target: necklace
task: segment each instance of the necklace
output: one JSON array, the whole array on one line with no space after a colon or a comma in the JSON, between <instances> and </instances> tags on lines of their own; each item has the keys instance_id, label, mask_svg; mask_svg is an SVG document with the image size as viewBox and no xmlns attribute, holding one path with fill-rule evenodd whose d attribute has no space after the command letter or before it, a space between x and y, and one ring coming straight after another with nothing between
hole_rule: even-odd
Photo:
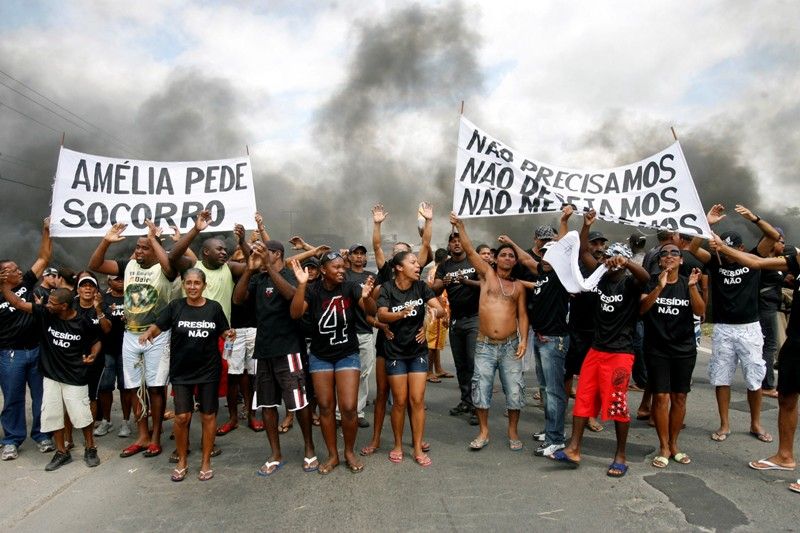
<instances>
[{"instance_id":1,"label":"necklace","mask_svg":"<svg viewBox=\"0 0 800 533\"><path fill-rule=\"evenodd\" d=\"M515 282L512 281L512 290L510 294L506 294L506 293L503 286L503 278L498 277L499 284L500 286L501 292L503 296L508 297L513 295L515 290Z\"/></svg>"}]
</instances>

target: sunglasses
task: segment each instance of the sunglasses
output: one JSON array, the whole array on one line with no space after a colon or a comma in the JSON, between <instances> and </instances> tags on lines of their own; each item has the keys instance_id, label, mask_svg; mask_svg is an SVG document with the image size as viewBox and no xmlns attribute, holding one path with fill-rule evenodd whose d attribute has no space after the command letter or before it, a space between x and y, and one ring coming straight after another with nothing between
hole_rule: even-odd
<instances>
[{"instance_id":1,"label":"sunglasses","mask_svg":"<svg viewBox=\"0 0 800 533\"><path fill-rule=\"evenodd\" d=\"M659 252L659 257L662 258L670 256L677 257L683 256L680 250L663 250Z\"/></svg>"},{"instance_id":2,"label":"sunglasses","mask_svg":"<svg viewBox=\"0 0 800 533\"><path fill-rule=\"evenodd\" d=\"M324 264L339 258L342 258L342 255L338 252L332 251L327 253L322 257L321 262L322 263Z\"/></svg>"}]
</instances>

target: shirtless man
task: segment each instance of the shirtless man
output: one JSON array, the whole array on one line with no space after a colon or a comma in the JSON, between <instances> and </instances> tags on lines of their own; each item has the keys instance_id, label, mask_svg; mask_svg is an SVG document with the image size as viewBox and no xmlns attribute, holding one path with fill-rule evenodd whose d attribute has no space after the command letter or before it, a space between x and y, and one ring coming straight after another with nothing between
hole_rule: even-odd
<instances>
[{"instance_id":1,"label":"shirtless man","mask_svg":"<svg viewBox=\"0 0 800 533\"><path fill-rule=\"evenodd\" d=\"M495 373L499 368L500 378L506 398L506 407L508 411L508 443L511 451L521 451L523 446L517 431L520 412L524 404L522 361L526 348L528 331L525 292L519 282L511 278L511 272L517 261L517 255L511 244L502 244L497 250L496 271L476 252L467 234L463 221L451 212L450 221L459 236L464 252L480 276L479 329L475 352L474 371L472 379L472 398L479 424L479 434L468 446L473 450L482 450L489 442L488 411L490 406Z\"/></svg>"}]
</instances>

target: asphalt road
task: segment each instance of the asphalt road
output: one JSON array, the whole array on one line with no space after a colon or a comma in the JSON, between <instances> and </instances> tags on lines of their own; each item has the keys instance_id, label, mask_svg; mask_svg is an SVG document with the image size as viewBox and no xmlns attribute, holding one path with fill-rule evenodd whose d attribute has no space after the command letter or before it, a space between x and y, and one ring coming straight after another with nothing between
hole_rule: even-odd
<instances>
[{"instance_id":1,"label":"asphalt road","mask_svg":"<svg viewBox=\"0 0 800 533\"><path fill-rule=\"evenodd\" d=\"M0 463L0 529L28 531L178 531L209 530L430 531L434 530L479 531L677 531L792 531L800 528L800 495L787 491L787 484L799 476L793 472L757 472L747 468L747 461L772 455L777 444L764 444L749 435L744 386L740 378L733 391L732 434L723 444L711 441L708 434L717 428L716 402L706 376L708 353L700 352L681 443L694 461L688 466L672 462L664 471L649 466L657 446L656 433L643 422L632 423L628 449L629 473L622 479L610 479L604 474L615 449L612 423L600 434L587 434L582 465L578 470L566 470L547 459L534 457L530 433L543 427L543 410L531 404L522 412L520 428L526 444L523 452L510 452L506 442L502 392L497 392L490 416L491 444L480 452L468 451L467 444L477 433L464 418L447 415L458 396L455 379L428 386L426 439L432 443L433 466L423 470L408 457L400 464L389 463L386 453L391 431L386 420L383 450L366 460L365 472L355 475L340 467L329 476L303 473L301 439L297 424L282 440L287 465L269 479L254 475L269 453L265 435L253 433L243 426L217 441L224 453L214 460L215 478L205 483L195 479L199 465L196 453L190 457L190 475L183 483L171 483L167 457L173 443L164 440L165 453L156 458L119 458L119 451L131 441L116 437L116 431L97 439L102 465L91 470L84 465L80 445L74 452L74 462L51 474L42 470L50 456L42 455L26 440L18 460ZM777 434L777 401L765 398L762 420L770 433ZM359 431L358 446L367 443L371 429ZM321 457L325 448L317 428L314 437ZM199 420L194 420L192 442L199 442ZM638 405L639 393L630 393L630 405ZM453 369L449 351L443 357ZM115 403L114 423L120 416Z\"/></svg>"}]
</instances>

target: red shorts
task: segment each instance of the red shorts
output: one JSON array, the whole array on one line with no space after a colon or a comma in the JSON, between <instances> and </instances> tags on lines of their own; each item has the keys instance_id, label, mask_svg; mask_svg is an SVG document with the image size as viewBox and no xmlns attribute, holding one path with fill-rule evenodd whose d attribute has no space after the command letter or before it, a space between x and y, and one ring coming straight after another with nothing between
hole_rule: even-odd
<instances>
[{"instance_id":1,"label":"red shorts","mask_svg":"<svg viewBox=\"0 0 800 533\"><path fill-rule=\"evenodd\" d=\"M627 398L628 385L634 360L634 354L604 352L591 348L588 352L582 367L578 384L573 415L580 417L594 417L599 413L602 419L629 423L630 419Z\"/></svg>"}]
</instances>

